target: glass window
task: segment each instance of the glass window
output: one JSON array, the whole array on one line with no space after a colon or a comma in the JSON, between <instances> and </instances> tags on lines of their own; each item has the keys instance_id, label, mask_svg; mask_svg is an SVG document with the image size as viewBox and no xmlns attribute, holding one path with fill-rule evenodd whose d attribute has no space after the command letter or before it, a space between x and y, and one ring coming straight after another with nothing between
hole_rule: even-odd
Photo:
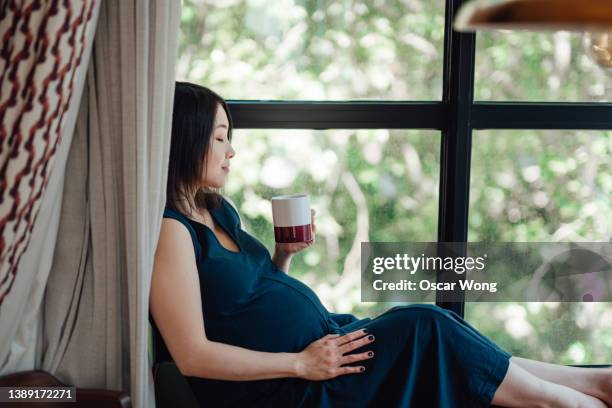
<instances>
[{"instance_id":1,"label":"glass window","mask_svg":"<svg viewBox=\"0 0 612 408\"><path fill-rule=\"evenodd\" d=\"M444 20L444 0L380 1L279 0L275 1L249 0L220 1L184 0L176 77L206 85L227 99L344 100L440 100L442 91Z\"/></svg>"},{"instance_id":2,"label":"glass window","mask_svg":"<svg viewBox=\"0 0 612 408\"><path fill-rule=\"evenodd\" d=\"M316 209L317 240L314 246L296 256L292 261L290 273L308 284L320 297L327 308L340 313L355 313L359 316L374 316L391 307L388 303L360 303L360 261L362 241L436 241L437 231L440 133L435 131L380 130L236 130L232 140L236 155L232 162L232 169L224 191L239 208L244 228L264 243L273 254L274 242L270 198L275 195L309 193L312 207Z\"/></svg>"},{"instance_id":3,"label":"glass window","mask_svg":"<svg viewBox=\"0 0 612 408\"><path fill-rule=\"evenodd\" d=\"M550 33L539 33L519 31L477 33L475 77L475 99L489 101L531 101L576 102L609 101L612 94L612 75L605 69L596 64L589 55L588 38L581 33L558 32Z\"/></svg>"},{"instance_id":4,"label":"glass window","mask_svg":"<svg viewBox=\"0 0 612 408\"><path fill-rule=\"evenodd\" d=\"M516 131L474 131L472 157L469 230L469 241L557 242L562 241L611 241L612 232L612 131ZM612 310L609 303L534 303L466 303L466 318L480 330L501 346L519 356L552 362L571 364L604 364L612 361Z\"/></svg>"},{"instance_id":5,"label":"glass window","mask_svg":"<svg viewBox=\"0 0 612 408\"><path fill-rule=\"evenodd\" d=\"M345 1L319 0L183 0L176 78L206 85L228 100L371 100L441 100L445 0ZM361 241L436 241L437 234L440 146L439 131L383 130L236 130L233 144L237 152L225 192L238 205L245 229L274 251L270 198L275 195L308 192L317 211L317 244L294 258L290 272L314 289L330 311L374 317L394 304L360 302L359 245ZM612 132L578 131L475 131L472 148L469 241L609 241L612 237ZM503 31L477 34L474 99L484 101L610 102L612 76L590 58L585 35L565 32L543 33ZM509 303L466 303L466 319L501 346L519 356L569 364L598 364L612 361L612 303Z\"/></svg>"}]
</instances>

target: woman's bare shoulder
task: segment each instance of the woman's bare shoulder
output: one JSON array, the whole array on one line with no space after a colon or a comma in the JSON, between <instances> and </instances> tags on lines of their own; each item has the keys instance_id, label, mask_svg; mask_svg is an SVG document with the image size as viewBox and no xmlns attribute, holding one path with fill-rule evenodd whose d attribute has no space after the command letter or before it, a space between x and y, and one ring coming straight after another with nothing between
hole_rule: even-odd
<instances>
[{"instance_id":1,"label":"woman's bare shoulder","mask_svg":"<svg viewBox=\"0 0 612 408\"><path fill-rule=\"evenodd\" d=\"M203 323L203 315L199 279L191 238L187 227L178 220L170 218L163 218L159 239L154 261L150 295L150 310L155 322L170 353L180 370L185 375L189 374L192 357L201 346L206 339L206 335Z\"/></svg>"},{"instance_id":2,"label":"woman's bare shoulder","mask_svg":"<svg viewBox=\"0 0 612 408\"><path fill-rule=\"evenodd\" d=\"M162 219L162 221L158 244L158 251L162 250L171 254L195 255L194 253L192 241L190 233L186 225L177 219L166 217Z\"/></svg>"}]
</instances>

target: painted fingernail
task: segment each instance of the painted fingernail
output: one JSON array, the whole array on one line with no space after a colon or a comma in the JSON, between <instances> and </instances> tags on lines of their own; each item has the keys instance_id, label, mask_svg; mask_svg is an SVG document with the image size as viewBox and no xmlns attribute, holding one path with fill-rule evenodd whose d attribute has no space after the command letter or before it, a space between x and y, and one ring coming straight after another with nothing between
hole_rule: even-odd
<instances>
[{"instance_id":1,"label":"painted fingernail","mask_svg":"<svg viewBox=\"0 0 612 408\"><path fill-rule=\"evenodd\" d=\"M360 367L360 371L362 372L365 371L365 367Z\"/></svg>"},{"instance_id":2,"label":"painted fingernail","mask_svg":"<svg viewBox=\"0 0 612 408\"><path fill-rule=\"evenodd\" d=\"M365 334L369 333L368 329L363 329L363 331Z\"/></svg>"},{"instance_id":3,"label":"painted fingernail","mask_svg":"<svg viewBox=\"0 0 612 408\"><path fill-rule=\"evenodd\" d=\"M369 335L368 338L371 342L372 341L374 340L374 335Z\"/></svg>"},{"instance_id":4,"label":"painted fingernail","mask_svg":"<svg viewBox=\"0 0 612 408\"><path fill-rule=\"evenodd\" d=\"M368 352L368 356L371 357L373 356L373 352L369 351L371 352Z\"/></svg>"}]
</instances>

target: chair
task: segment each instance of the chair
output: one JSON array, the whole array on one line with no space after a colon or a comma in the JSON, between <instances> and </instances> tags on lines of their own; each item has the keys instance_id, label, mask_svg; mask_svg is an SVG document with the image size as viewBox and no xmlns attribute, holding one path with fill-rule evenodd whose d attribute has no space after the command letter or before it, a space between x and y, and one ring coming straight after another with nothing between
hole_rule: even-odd
<instances>
[{"instance_id":1,"label":"chair","mask_svg":"<svg viewBox=\"0 0 612 408\"><path fill-rule=\"evenodd\" d=\"M154 322L150 319L152 334L153 373L155 392L156 408L200 408L187 380L181 373L178 367L172 359Z\"/></svg>"}]
</instances>

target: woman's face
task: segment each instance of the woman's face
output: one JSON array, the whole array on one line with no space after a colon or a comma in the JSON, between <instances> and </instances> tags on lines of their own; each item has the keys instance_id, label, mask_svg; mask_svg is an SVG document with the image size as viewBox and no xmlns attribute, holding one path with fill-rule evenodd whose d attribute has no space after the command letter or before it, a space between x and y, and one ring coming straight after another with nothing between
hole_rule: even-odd
<instances>
[{"instance_id":1,"label":"woman's face","mask_svg":"<svg viewBox=\"0 0 612 408\"><path fill-rule=\"evenodd\" d=\"M219 103L216 114L213 131L208 150L207 163L202 182L205 186L217 188L223 188L230 170L230 159L234 157L235 153L228 139L229 122L226 112Z\"/></svg>"}]
</instances>

